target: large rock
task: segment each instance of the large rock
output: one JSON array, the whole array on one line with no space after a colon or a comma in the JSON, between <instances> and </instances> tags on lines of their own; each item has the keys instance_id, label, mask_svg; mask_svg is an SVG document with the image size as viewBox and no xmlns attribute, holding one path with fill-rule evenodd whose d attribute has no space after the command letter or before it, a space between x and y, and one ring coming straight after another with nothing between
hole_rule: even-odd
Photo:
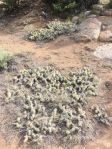
<instances>
[{"instance_id":1,"label":"large rock","mask_svg":"<svg viewBox=\"0 0 112 149\"><path fill-rule=\"evenodd\" d=\"M104 42L112 42L112 31L108 30L104 31L103 30L100 34L99 41Z\"/></svg>"},{"instance_id":2,"label":"large rock","mask_svg":"<svg viewBox=\"0 0 112 149\"><path fill-rule=\"evenodd\" d=\"M85 42L86 41L97 40L99 37L101 29L101 24L102 24L98 19L94 18L89 18L85 20L78 26L78 33L74 35L74 39L77 41L80 41L81 38L81 42L83 38Z\"/></svg>"},{"instance_id":3,"label":"large rock","mask_svg":"<svg viewBox=\"0 0 112 149\"><path fill-rule=\"evenodd\" d=\"M94 18L89 18L87 19L80 24L79 27L79 31L83 34L88 36L92 39L98 39L100 33L101 27L101 23L98 19Z\"/></svg>"},{"instance_id":4,"label":"large rock","mask_svg":"<svg viewBox=\"0 0 112 149\"><path fill-rule=\"evenodd\" d=\"M101 59L112 59L112 44L105 44L101 46L99 46L97 47L94 53L95 56Z\"/></svg>"}]
</instances>

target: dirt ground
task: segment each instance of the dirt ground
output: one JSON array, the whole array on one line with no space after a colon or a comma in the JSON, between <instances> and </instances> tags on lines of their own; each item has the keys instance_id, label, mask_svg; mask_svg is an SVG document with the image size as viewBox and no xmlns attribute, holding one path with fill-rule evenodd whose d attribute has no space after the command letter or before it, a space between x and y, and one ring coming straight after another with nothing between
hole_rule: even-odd
<instances>
[{"instance_id":1,"label":"dirt ground","mask_svg":"<svg viewBox=\"0 0 112 149\"><path fill-rule=\"evenodd\" d=\"M33 59L37 61L40 65L44 65L51 64L64 71L70 70L78 68L85 66L90 66L94 71L96 73L100 80L100 84L99 93L98 97L92 101L95 104L100 104L104 105L108 108L108 112L112 115L112 60L102 60L97 58L93 55L94 49L99 45L105 44L103 43L96 42L84 43L75 43L74 41L67 37L62 36L57 39L54 41L47 43L41 44L27 41L23 40L24 32L20 31L15 33L11 33L7 32L8 28L7 26L7 28L3 30L1 28L0 33L0 49L5 49L13 53L13 54L20 53L29 52L33 53ZM112 149L112 128L103 128L102 126L101 134L97 136L95 140L87 143L88 144L75 146L73 149L103 149ZM24 146L18 147L18 143L17 139L12 140L11 144L7 144L1 135L0 140L0 149L22 149L26 148ZM52 149L60 149L62 148L51 145L47 148ZM108 81L109 83L108 87L104 84Z\"/></svg>"}]
</instances>

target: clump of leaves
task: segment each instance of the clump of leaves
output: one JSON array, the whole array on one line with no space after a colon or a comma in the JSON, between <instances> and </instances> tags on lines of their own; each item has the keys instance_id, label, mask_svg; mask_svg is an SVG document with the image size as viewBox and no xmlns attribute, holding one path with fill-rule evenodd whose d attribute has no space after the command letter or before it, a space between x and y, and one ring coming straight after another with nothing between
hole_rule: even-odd
<instances>
[{"instance_id":1,"label":"clump of leaves","mask_svg":"<svg viewBox=\"0 0 112 149\"><path fill-rule=\"evenodd\" d=\"M107 114L104 108L102 108L98 106L94 106L92 109L92 111L94 115L94 117L98 122L108 126L110 126L110 121L111 123L110 119Z\"/></svg>"},{"instance_id":2,"label":"clump of leaves","mask_svg":"<svg viewBox=\"0 0 112 149\"><path fill-rule=\"evenodd\" d=\"M10 64L10 62L12 58L11 54L10 54L7 52L3 50L0 50L0 71L8 69L8 68Z\"/></svg>"},{"instance_id":3,"label":"clump of leaves","mask_svg":"<svg viewBox=\"0 0 112 149\"><path fill-rule=\"evenodd\" d=\"M69 22L64 22L56 21L52 21L54 22L49 22L51 23L47 24L45 28L38 29L32 32L28 35L28 39L34 41L45 41L54 40L57 36L70 33L70 32L75 31L75 27L73 23Z\"/></svg>"}]
</instances>

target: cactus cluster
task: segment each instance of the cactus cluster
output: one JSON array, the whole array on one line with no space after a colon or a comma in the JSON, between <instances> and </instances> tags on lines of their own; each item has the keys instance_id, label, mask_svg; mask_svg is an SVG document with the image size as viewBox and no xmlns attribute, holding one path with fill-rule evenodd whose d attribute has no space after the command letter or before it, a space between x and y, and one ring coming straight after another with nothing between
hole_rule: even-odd
<instances>
[{"instance_id":1,"label":"cactus cluster","mask_svg":"<svg viewBox=\"0 0 112 149\"><path fill-rule=\"evenodd\" d=\"M60 71L50 66L45 67L40 67L33 69L22 70L18 75L14 77L13 82L13 88L7 91L6 96L7 101L15 101L19 100L21 103L22 113L20 117L19 115L14 125L23 132L24 136L24 143L30 143L32 142L41 145L45 138L49 136L55 137L59 136L59 140L63 142L70 141L80 142L86 138L86 134L92 130L93 130L93 126L90 122L87 112L87 101L88 103L87 97L91 95L95 97L98 83L97 79L93 73L89 68L84 68L75 72L71 72L67 75L63 75Z\"/></svg>"},{"instance_id":2,"label":"cactus cluster","mask_svg":"<svg viewBox=\"0 0 112 149\"><path fill-rule=\"evenodd\" d=\"M70 33L70 32L75 31L75 27L76 28L73 23L69 22L53 21L49 23L48 23L45 28L41 28L36 30L32 32L28 35L28 39L32 41L45 41L54 40L57 36Z\"/></svg>"},{"instance_id":3,"label":"cactus cluster","mask_svg":"<svg viewBox=\"0 0 112 149\"><path fill-rule=\"evenodd\" d=\"M68 75L70 76L69 79L70 83L71 81L71 86L73 86L77 92L78 93L83 93L87 96L91 95L96 96L97 94L96 90L97 91L98 80L97 78L92 72L89 68L84 68L80 70L79 70L76 72L72 72Z\"/></svg>"},{"instance_id":4,"label":"cactus cluster","mask_svg":"<svg viewBox=\"0 0 112 149\"><path fill-rule=\"evenodd\" d=\"M106 112L104 108L98 106L94 106L93 108L92 106L92 111L94 115L94 117L98 122L108 126L110 126L111 122L110 118L109 118L107 113Z\"/></svg>"}]
</instances>

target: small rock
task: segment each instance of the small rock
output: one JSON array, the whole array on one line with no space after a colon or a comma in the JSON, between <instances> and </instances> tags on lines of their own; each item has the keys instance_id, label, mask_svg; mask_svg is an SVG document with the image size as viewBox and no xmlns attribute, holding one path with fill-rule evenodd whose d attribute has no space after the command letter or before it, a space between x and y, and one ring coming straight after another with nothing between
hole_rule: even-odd
<instances>
[{"instance_id":1,"label":"small rock","mask_svg":"<svg viewBox=\"0 0 112 149\"><path fill-rule=\"evenodd\" d=\"M92 11L87 11L85 13L84 11L84 15L87 17L90 16L91 12Z\"/></svg>"},{"instance_id":2,"label":"small rock","mask_svg":"<svg viewBox=\"0 0 112 149\"><path fill-rule=\"evenodd\" d=\"M105 44L101 46L98 46L95 51L94 54L95 56L101 59L112 59L112 44L111 43L109 44Z\"/></svg>"},{"instance_id":3,"label":"small rock","mask_svg":"<svg viewBox=\"0 0 112 149\"><path fill-rule=\"evenodd\" d=\"M75 16L72 18L72 22L76 24L79 22L79 17L77 16Z\"/></svg>"},{"instance_id":4,"label":"small rock","mask_svg":"<svg viewBox=\"0 0 112 149\"><path fill-rule=\"evenodd\" d=\"M104 42L112 42L112 31L108 30L104 31L100 33L99 41Z\"/></svg>"},{"instance_id":5,"label":"small rock","mask_svg":"<svg viewBox=\"0 0 112 149\"><path fill-rule=\"evenodd\" d=\"M112 82L111 81L107 81L106 80L105 85L108 90L112 90Z\"/></svg>"}]
</instances>

